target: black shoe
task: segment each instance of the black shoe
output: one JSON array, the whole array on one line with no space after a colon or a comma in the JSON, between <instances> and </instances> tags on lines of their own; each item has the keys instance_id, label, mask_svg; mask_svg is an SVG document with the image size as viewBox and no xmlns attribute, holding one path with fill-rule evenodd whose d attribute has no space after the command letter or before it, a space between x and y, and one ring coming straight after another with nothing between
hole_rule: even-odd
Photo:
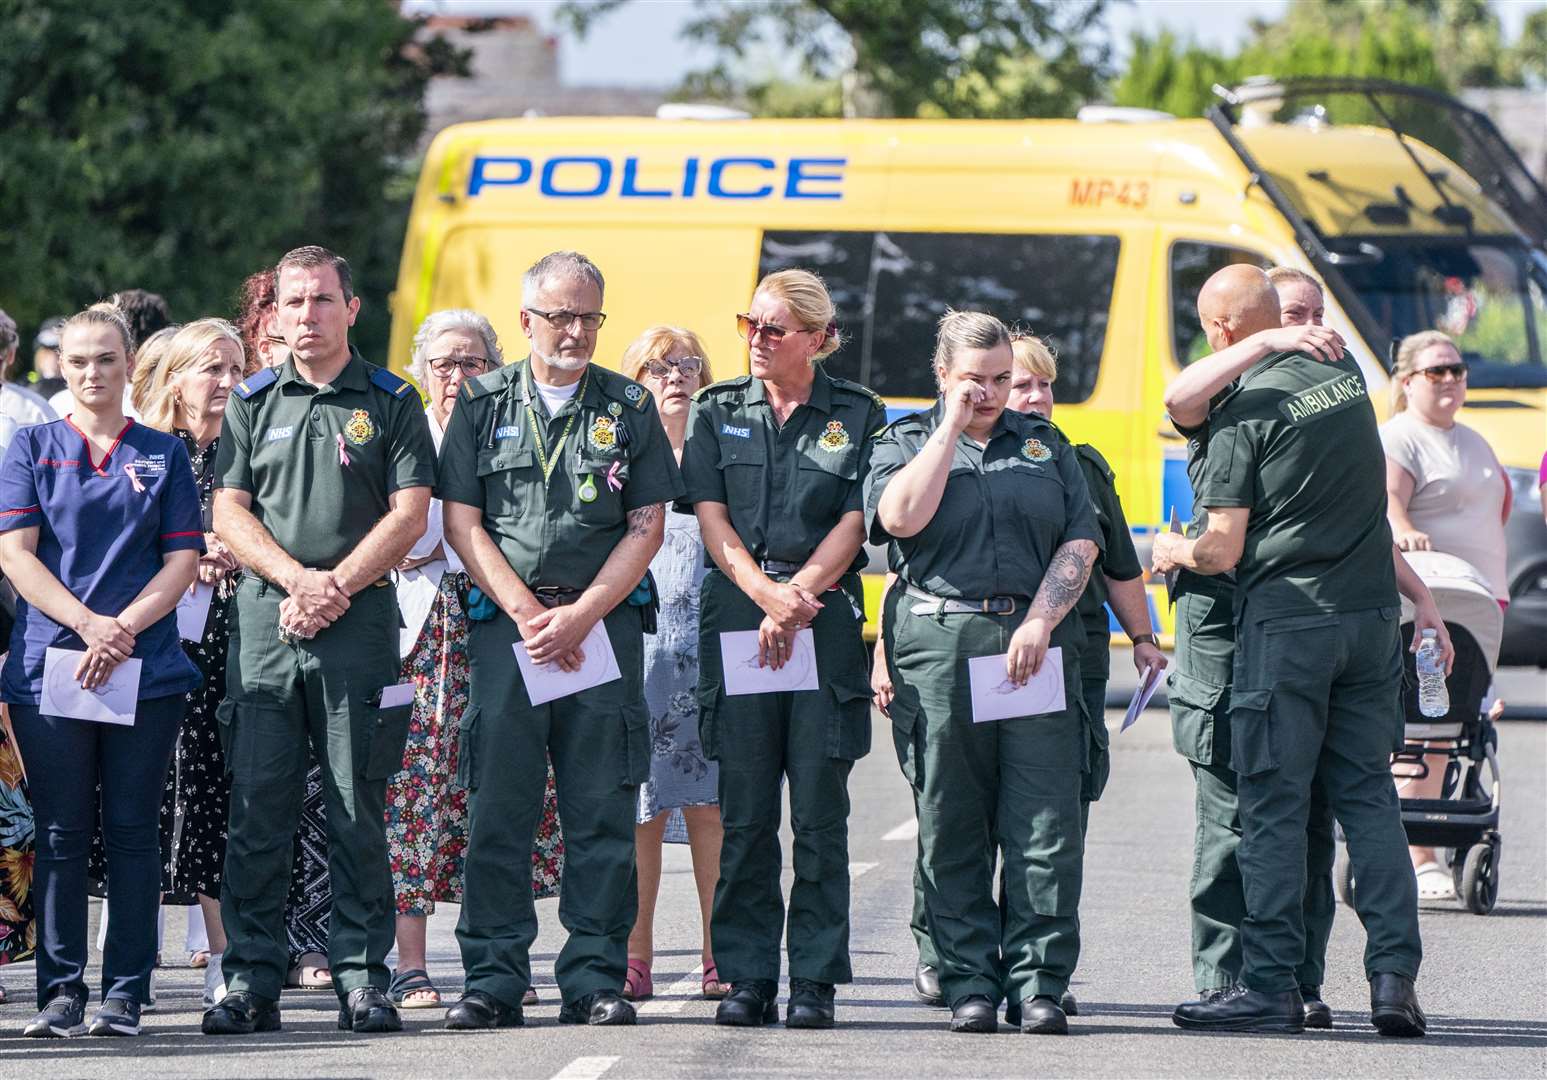
<instances>
[{"instance_id":1,"label":"black shoe","mask_svg":"<svg viewBox=\"0 0 1547 1080\"><path fill-rule=\"evenodd\" d=\"M1019 1028L1023 1034L1068 1034L1067 1016L1059 1003L1049 996L1036 996L1031 1001L1022 1004Z\"/></svg>"},{"instance_id":2,"label":"black shoe","mask_svg":"<svg viewBox=\"0 0 1547 1080\"><path fill-rule=\"evenodd\" d=\"M203 1014L201 1029L204 1035L241 1035L280 1030L281 1018L277 1003L245 991L230 992L216 1005Z\"/></svg>"},{"instance_id":3,"label":"black shoe","mask_svg":"<svg viewBox=\"0 0 1547 1080\"><path fill-rule=\"evenodd\" d=\"M1382 1036L1419 1037L1426 1033L1426 1018L1419 1005L1413 979L1393 973L1377 973L1371 981L1371 1021Z\"/></svg>"},{"instance_id":4,"label":"black shoe","mask_svg":"<svg viewBox=\"0 0 1547 1080\"><path fill-rule=\"evenodd\" d=\"M465 992L459 1001L447 1009L444 1027L450 1030L478 1030L524 1026L524 1017L521 1007L509 1007L485 992L470 990Z\"/></svg>"},{"instance_id":5,"label":"black shoe","mask_svg":"<svg viewBox=\"0 0 1547 1080\"><path fill-rule=\"evenodd\" d=\"M951 1032L976 1033L996 1033L998 1025L996 1008L992 1000L984 995L969 995L956 1003L952 1008L950 1027Z\"/></svg>"},{"instance_id":6,"label":"black shoe","mask_svg":"<svg viewBox=\"0 0 1547 1080\"><path fill-rule=\"evenodd\" d=\"M584 996L573 1003L566 1003L561 1006L558 1018L560 1023L571 1024L587 1024L595 1026L632 1026L637 1022L634 1008L617 993L610 990L601 990Z\"/></svg>"},{"instance_id":7,"label":"black shoe","mask_svg":"<svg viewBox=\"0 0 1547 1080\"><path fill-rule=\"evenodd\" d=\"M23 1030L23 1036L38 1038L66 1038L82 1034L87 1030L84 1018L85 1000L62 993L52 999Z\"/></svg>"},{"instance_id":8,"label":"black shoe","mask_svg":"<svg viewBox=\"0 0 1547 1080\"><path fill-rule=\"evenodd\" d=\"M730 992L718 1005L715 1016L715 1023L719 1025L755 1027L778 1022L777 989L775 984L763 982L734 983Z\"/></svg>"},{"instance_id":9,"label":"black shoe","mask_svg":"<svg viewBox=\"0 0 1547 1080\"><path fill-rule=\"evenodd\" d=\"M1071 991L1066 990L1061 996L1059 1002L1059 1006L1067 1017L1071 1017L1078 1016L1078 1005L1075 997Z\"/></svg>"},{"instance_id":10,"label":"black shoe","mask_svg":"<svg viewBox=\"0 0 1547 1080\"><path fill-rule=\"evenodd\" d=\"M790 996L786 1011L785 1024L786 1028L831 1028L835 1026L835 988L833 984L822 983L800 978L792 978Z\"/></svg>"},{"instance_id":11,"label":"black shoe","mask_svg":"<svg viewBox=\"0 0 1547 1080\"><path fill-rule=\"evenodd\" d=\"M105 999L96 1013L89 1027L89 1034L95 1036L137 1036L140 1032L140 1017L141 1009L138 1002L116 997Z\"/></svg>"},{"instance_id":12,"label":"black shoe","mask_svg":"<svg viewBox=\"0 0 1547 1080\"><path fill-rule=\"evenodd\" d=\"M1329 1006L1322 999L1319 986L1312 986L1301 984L1300 991L1304 1007L1304 1027L1308 1029L1331 1029L1333 1025L1332 1013Z\"/></svg>"},{"instance_id":13,"label":"black shoe","mask_svg":"<svg viewBox=\"0 0 1547 1080\"><path fill-rule=\"evenodd\" d=\"M943 1007L945 1003L937 969L930 965L919 962L916 967L913 985L918 998L926 1004L937 1007Z\"/></svg>"},{"instance_id":14,"label":"black shoe","mask_svg":"<svg viewBox=\"0 0 1547 1080\"><path fill-rule=\"evenodd\" d=\"M385 1033L402 1031L402 1025L398 1011L384 990L373 986L351 989L339 1011L337 1025L339 1029L359 1033Z\"/></svg>"},{"instance_id":15,"label":"black shoe","mask_svg":"<svg viewBox=\"0 0 1547 1080\"><path fill-rule=\"evenodd\" d=\"M1304 1030L1304 1008L1298 989L1275 993L1258 992L1239 985L1230 988L1212 999L1184 1002L1173 1012L1173 1022L1179 1027L1198 1030L1274 1032L1299 1034Z\"/></svg>"}]
</instances>

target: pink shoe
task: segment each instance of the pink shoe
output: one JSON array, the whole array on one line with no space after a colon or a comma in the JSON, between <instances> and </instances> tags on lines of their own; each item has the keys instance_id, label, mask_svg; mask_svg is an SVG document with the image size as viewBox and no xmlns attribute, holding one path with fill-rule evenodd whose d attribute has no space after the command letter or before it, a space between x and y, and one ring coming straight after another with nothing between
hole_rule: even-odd
<instances>
[{"instance_id":1,"label":"pink shoe","mask_svg":"<svg viewBox=\"0 0 1547 1080\"><path fill-rule=\"evenodd\" d=\"M650 964L642 960L630 959L622 998L631 1001L644 1001L653 997L653 985Z\"/></svg>"}]
</instances>

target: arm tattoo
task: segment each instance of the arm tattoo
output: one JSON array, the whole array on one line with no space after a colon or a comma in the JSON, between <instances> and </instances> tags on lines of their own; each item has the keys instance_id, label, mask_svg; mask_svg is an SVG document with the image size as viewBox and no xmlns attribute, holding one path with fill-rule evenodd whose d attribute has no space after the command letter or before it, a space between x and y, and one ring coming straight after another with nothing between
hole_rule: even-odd
<instances>
[{"instance_id":1,"label":"arm tattoo","mask_svg":"<svg viewBox=\"0 0 1547 1080\"><path fill-rule=\"evenodd\" d=\"M630 537L643 537L663 515L664 503L659 503L641 507L627 513L626 518L628 527L626 535Z\"/></svg>"},{"instance_id":2,"label":"arm tattoo","mask_svg":"<svg viewBox=\"0 0 1547 1080\"><path fill-rule=\"evenodd\" d=\"M1040 612L1053 622L1059 621L1078 600L1085 589L1096 553L1094 541L1076 540L1064 544L1055 553L1048 566L1033 602L1033 612Z\"/></svg>"}]
</instances>

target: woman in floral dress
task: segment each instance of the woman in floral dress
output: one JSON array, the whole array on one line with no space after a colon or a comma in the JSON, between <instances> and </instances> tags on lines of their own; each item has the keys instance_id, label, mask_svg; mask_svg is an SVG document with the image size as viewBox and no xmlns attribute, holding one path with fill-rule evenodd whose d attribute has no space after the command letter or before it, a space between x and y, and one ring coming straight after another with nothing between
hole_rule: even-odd
<instances>
[{"instance_id":1,"label":"woman in floral dress","mask_svg":"<svg viewBox=\"0 0 1547 1080\"><path fill-rule=\"evenodd\" d=\"M389 781L386 810L389 853L396 897L398 965L389 993L402 1008L434 1008L442 1002L426 970L426 923L437 902L460 903L467 832L467 792L451 783L457 773L457 729L468 702L469 668L466 652L468 578L454 552L443 542L441 504L432 500L427 531L398 569L398 597L403 619L404 678L416 684L403 770ZM435 445L439 446L462 382L504 363L494 330L484 317L468 310L447 310L429 315L416 333L409 371L430 398L426 413ZM535 897L557 894L564 855L551 762L543 810L534 843L531 873ZM536 1003L536 993L529 989L524 1004Z\"/></svg>"},{"instance_id":2,"label":"woman in floral dress","mask_svg":"<svg viewBox=\"0 0 1547 1080\"><path fill-rule=\"evenodd\" d=\"M706 570L698 522L692 514L668 513L663 545L649 566L661 601L656 633L645 638L644 667L645 698L651 714L651 773L640 789L637 818L638 914L629 939L625 997L640 1001L652 996L653 921L660 880L663 840L689 843L702 919L702 987L705 998L724 997L710 942L710 910L718 875L722 830L719 812L717 765L706 758L698 734L697 682L698 678L699 589ZM652 391L670 443L680 459L693 392L713 381L701 341L691 330L659 325L644 332L625 352L620 370Z\"/></svg>"}]
</instances>

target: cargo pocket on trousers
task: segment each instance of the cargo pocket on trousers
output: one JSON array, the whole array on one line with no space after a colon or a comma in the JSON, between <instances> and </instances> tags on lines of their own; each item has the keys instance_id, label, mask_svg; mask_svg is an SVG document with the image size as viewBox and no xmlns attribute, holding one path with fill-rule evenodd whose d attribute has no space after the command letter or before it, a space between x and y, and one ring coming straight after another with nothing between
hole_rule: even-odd
<instances>
[{"instance_id":1,"label":"cargo pocket on trousers","mask_svg":"<svg viewBox=\"0 0 1547 1080\"><path fill-rule=\"evenodd\" d=\"M872 692L867 682L833 684L831 690L834 700L834 707L828 739L828 757L854 762L867 754L871 747L871 720Z\"/></svg>"},{"instance_id":2,"label":"cargo pocket on trousers","mask_svg":"<svg viewBox=\"0 0 1547 1080\"><path fill-rule=\"evenodd\" d=\"M376 708L368 731L361 777L367 780L386 780L402 770L404 754L413 705L403 705L387 709Z\"/></svg>"},{"instance_id":3,"label":"cargo pocket on trousers","mask_svg":"<svg viewBox=\"0 0 1547 1080\"><path fill-rule=\"evenodd\" d=\"M216 726L218 739L223 761L223 771L228 777L231 773L232 748L234 739L235 716L236 702L228 698L220 702L216 709Z\"/></svg>"},{"instance_id":4,"label":"cargo pocket on trousers","mask_svg":"<svg viewBox=\"0 0 1547 1080\"><path fill-rule=\"evenodd\" d=\"M1215 726L1218 708L1228 688L1173 670L1166 683L1172 722L1173 744L1175 751L1189 761L1204 765L1217 763L1215 751L1218 733Z\"/></svg>"},{"instance_id":5,"label":"cargo pocket on trousers","mask_svg":"<svg viewBox=\"0 0 1547 1080\"><path fill-rule=\"evenodd\" d=\"M476 706L471 706L462 714L457 732L457 760L452 786L457 789L467 791L476 790L478 776L476 767L477 763L476 745L477 727L481 710Z\"/></svg>"},{"instance_id":6,"label":"cargo pocket on trousers","mask_svg":"<svg viewBox=\"0 0 1547 1080\"><path fill-rule=\"evenodd\" d=\"M1240 776L1253 776L1269 772L1277 768L1279 763L1273 741L1270 709L1272 690L1234 691L1230 714L1231 732L1231 767Z\"/></svg>"},{"instance_id":7,"label":"cargo pocket on trousers","mask_svg":"<svg viewBox=\"0 0 1547 1080\"><path fill-rule=\"evenodd\" d=\"M719 762L719 735L718 712L721 695L718 687L711 687L706 693L701 689L697 696L699 712L699 740L707 760Z\"/></svg>"},{"instance_id":8,"label":"cargo pocket on trousers","mask_svg":"<svg viewBox=\"0 0 1547 1080\"><path fill-rule=\"evenodd\" d=\"M916 735L918 720L918 711L915 703L894 697L890 710L893 741L900 768L906 780L917 790L920 783L918 741Z\"/></svg>"},{"instance_id":9,"label":"cargo pocket on trousers","mask_svg":"<svg viewBox=\"0 0 1547 1080\"><path fill-rule=\"evenodd\" d=\"M1089 802L1098 801L1110 777L1110 736L1103 714L1094 716L1085 715L1084 720L1086 731L1084 768L1082 774L1082 800Z\"/></svg>"},{"instance_id":10,"label":"cargo pocket on trousers","mask_svg":"<svg viewBox=\"0 0 1547 1080\"><path fill-rule=\"evenodd\" d=\"M1032 850L1028 851L1025 865L1026 885L1032 911L1046 917L1077 916L1081 892L1083 847L1078 800L1071 798L1041 800L1030 816Z\"/></svg>"},{"instance_id":11,"label":"cargo pocket on trousers","mask_svg":"<svg viewBox=\"0 0 1547 1080\"><path fill-rule=\"evenodd\" d=\"M650 716L647 706L641 703L623 706L620 710L624 739L624 772L620 786L636 787L648 780L650 773Z\"/></svg>"}]
</instances>

